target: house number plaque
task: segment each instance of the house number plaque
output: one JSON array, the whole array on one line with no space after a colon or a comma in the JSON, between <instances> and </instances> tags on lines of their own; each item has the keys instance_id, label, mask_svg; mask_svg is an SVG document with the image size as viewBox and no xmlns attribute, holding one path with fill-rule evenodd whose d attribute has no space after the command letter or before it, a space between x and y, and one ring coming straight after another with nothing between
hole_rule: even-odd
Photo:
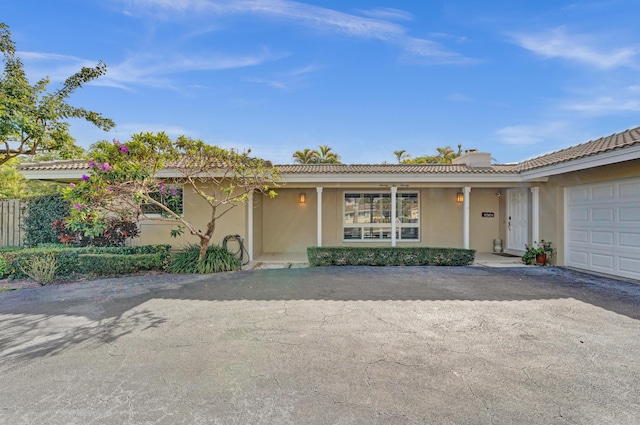
<instances>
[{"instance_id":1,"label":"house number plaque","mask_svg":"<svg viewBox=\"0 0 640 425\"><path fill-rule=\"evenodd\" d=\"M494 218L495 216L494 212L482 212L482 217L485 218Z\"/></svg>"}]
</instances>

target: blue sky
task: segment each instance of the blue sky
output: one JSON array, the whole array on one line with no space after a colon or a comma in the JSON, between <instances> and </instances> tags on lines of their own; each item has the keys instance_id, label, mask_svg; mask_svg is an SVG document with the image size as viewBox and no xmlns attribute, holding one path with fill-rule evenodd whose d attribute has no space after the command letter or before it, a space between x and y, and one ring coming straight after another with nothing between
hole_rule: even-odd
<instances>
[{"instance_id":1,"label":"blue sky","mask_svg":"<svg viewBox=\"0 0 640 425\"><path fill-rule=\"evenodd\" d=\"M109 74L74 94L71 103L100 112L116 121L118 127L108 135L80 121L72 122L72 134L83 147L103 138L124 140L139 131L164 131L173 137L182 134L226 147L251 150L254 155L280 163L292 163L291 156L298 149L326 144L340 154L344 163L395 163L394 150L403 149L415 156L434 153L437 146L474 148L491 153L498 163L518 161L640 125L640 3L636 0L549 1L357 0L294 1L282 0L20 0L0 3L0 21L8 24L32 83L48 74L54 87L83 66L92 66L102 59L107 65Z\"/></svg>"}]
</instances>

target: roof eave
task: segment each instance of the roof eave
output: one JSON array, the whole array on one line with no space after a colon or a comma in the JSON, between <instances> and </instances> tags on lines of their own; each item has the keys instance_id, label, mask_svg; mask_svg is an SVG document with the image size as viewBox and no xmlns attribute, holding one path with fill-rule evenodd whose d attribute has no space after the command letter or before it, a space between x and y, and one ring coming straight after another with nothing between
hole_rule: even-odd
<instances>
[{"instance_id":1,"label":"roof eave","mask_svg":"<svg viewBox=\"0 0 640 425\"><path fill-rule=\"evenodd\" d=\"M620 149L615 149L610 151L568 161L559 163L521 172L522 180L528 182L543 177L547 177L555 175L584 170L600 166L604 166L640 158L640 144Z\"/></svg>"}]
</instances>

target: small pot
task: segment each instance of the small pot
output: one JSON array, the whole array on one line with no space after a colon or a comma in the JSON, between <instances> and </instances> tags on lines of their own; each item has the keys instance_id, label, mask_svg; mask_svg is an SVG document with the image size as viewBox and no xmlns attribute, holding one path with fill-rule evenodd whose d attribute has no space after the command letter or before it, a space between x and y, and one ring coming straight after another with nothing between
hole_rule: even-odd
<instances>
[{"instance_id":1,"label":"small pot","mask_svg":"<svg viewBox=\"0 0 640 425\"><path fill-rule=\"evenodd\" d=\"M546 254L537 254L536 257L536 262L541 265L543 266L546 264L547 258Z\"/></svg>"},{"instance_id":2,"label":"small pot","mask_svg":"<svg viewBox=\"0 0 640 425\"><path fill-rule=\"evenodd\" d=\"M493 252L496 253L502 253L503 251L503 249L502 240L498 238L493 240Z\"/></svg>"}]
</instances>

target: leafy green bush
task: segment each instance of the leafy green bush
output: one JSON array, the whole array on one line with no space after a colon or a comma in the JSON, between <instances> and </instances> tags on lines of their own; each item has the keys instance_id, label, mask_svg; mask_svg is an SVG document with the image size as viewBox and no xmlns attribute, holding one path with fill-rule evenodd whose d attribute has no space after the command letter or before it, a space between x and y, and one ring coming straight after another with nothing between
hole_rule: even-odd
<instances>
[{"instance_id":1,"label":"leafy green bush","mask_svg":"<svg viewBox=\"0 0 640 425\"><path fill-rule=\"evenodd\" d=\"M57 270L56 276L68 276L73 274L82 272L80 265L79 255L86 254L106 254L119 255L123 257L144 254L153 254L157 255L161 264L157 269L167 269L170 258L170 245L151 245L132 247L87 247L83 248L75 247L67 247L63 245L52 245L48 244L41 247L16 250L5 252L0 252L0 258L3 258L6 264L6 270L5 274L11 279L17 279L29 276L24 272L29 266L33 262L33 258L51 254L55 257Z\"/></svg>"},{"instance_id":2,"label":"leafy green bush","mask_svg":"<svg viewBox=\"0 0 640 425\"><path fill-rule=\"evenodd\" d=\"M0 279L9 274L9 270L7 262L4 258L0 256Z\"/></svg>"},{"instance_id":3,"label":"leafy green bush","mask_svg":"<svg viewBox=\"0 0 640 425\"><path fill-rule=\"evenodd\" d=\"M26 215L23 219L21 227L25 233L25 246L32 247L42 243L59 243L59 239L57 234L52 225L55 220L65 218L69 213L69 203L63 199L61 194L39 196L29 199L25 209Z\"/></svg>"},{"instance_id":4,"label":"leafy green bush","mask_svg":"<svg viewBox=\"0 0 640 425\"><path fill-rule=\"evenodd\" d=\"M10 279L15 279L24 278L30 276L24 271L29 270L35 259L48 255L53 255L57 269L57 275L62 276L67 276L78 271L77 250L72 249L62 246L58 247L29 248L0 253L0 257L5 259L7 266L7 274Z\"/></svg>"},{"instance_id":5,"label":"leafy green bush","mask_svg":"<svg viewBox=\"0 0 640 425\"><path fill-rule=\"evenodd\" d=\"M475 250L455 248L407 247L308 247L307 252L310 266L340 266L345 265L390 266L461 266L473 264L475 256Z\"/></svg>"},{"instance_id":6,"label":"leafy green bush","mask_svg":"<svg viewBox=\"0 0 640 425\"><path fill-rule=\"evenodd\" d=\"M14 246L0 246L0 253L5 252L15 251L18 250L23 249L22 247Z\"/></svg>"},{"instance_id":7,"label":"leafy green bush","mask_svg":"<svg viewBox=\"0 0 640 425\"><path fill-rule=\"evenodd\" d=\"M197 245L191 245L174 255L169 270L173 273L196 273L205 274L222 272L238 270L240 268L239 259L224 248L217 246L210 246L207 250L205 258L200 263L198 260L200 247Z\"/></svg>"},{"instance_id":8,"label":"leafy green bush","mask_svg":"<svg viewBox=\"0 0 640 425\"><path fill-rule=\"evenodd\" d=\"M117 275L134 273L142 271L157 270L163 270L165 267L165 261L161 254L157 253L153 254L129 254L125 255L119 254L81 254L78 256L80 272L85 273L99 275Z\"/></svg>"},{"instance_id":9,"label":"leafy green bush","mask_svg":"<svg viewBox=\"0 0 640 425\"><path fill-rule=\"evenodd\" d=\"M55 255L50 252L46 254L31 257L30 263L23 267L23 273L27 275L37 282L44 286L45 285L53 281L55 277L57 268L56 259Z\"/></svg>"}]
</instances>

